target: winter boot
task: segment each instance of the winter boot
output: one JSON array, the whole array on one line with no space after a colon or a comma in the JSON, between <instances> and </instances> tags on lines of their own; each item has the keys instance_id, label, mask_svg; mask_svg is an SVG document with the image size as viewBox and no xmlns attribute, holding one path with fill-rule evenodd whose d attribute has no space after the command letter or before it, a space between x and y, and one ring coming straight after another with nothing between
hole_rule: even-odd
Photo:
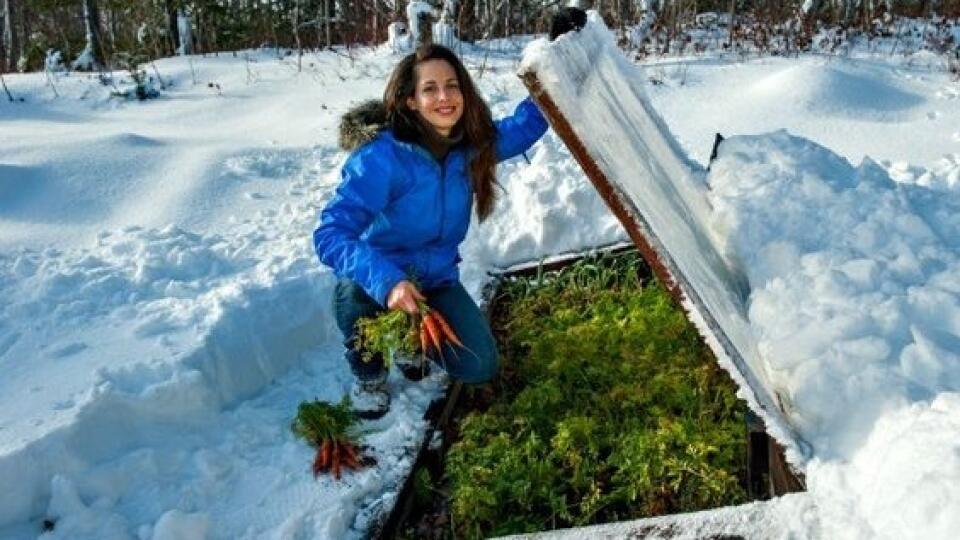
<instances>
[{"instance_id":1,"label":"winter boot","mask_svg":"<svg viewBox=\"0 0 960 540\"><path fill-rule=\"evenodd\" d=\"M378 419L385 415L389 410L391 398L386 384L387 372L385 371L374 379L355 379L350 392L350 397L354 413L359 417L365 419Z\"/></svg>"},{"instance_id":2,"label":"winter boot","mask_svg":"<svg viewBox=\"0 0 960 540\"><path fill-rule=\"evenodd\" d=\"M414 382L419 381L430 374L430 361L424 357L417 355L411 356L401 355L397 355L394 362L406 379Z\"/></svg>"}]
</instances>

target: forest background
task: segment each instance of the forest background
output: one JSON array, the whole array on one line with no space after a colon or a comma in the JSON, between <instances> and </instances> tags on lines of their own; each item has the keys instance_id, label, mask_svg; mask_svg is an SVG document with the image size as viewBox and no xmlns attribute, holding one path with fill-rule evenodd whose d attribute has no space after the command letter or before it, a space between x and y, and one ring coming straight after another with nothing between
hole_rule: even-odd
<instances>
[{"instance_id":1,"label":"forest background","mask_svg":"<svg viewBox=\"0 0 960 540\"><path fill-rule=\"evenodd\" d=\"M391 32L405 32L409 1L399 0L0 0L0 73L71 69L93 71L128 69L153 59L178 54L211 54L265 47L302 52L340 46L351 47L383 43ZM889 37L898 18L927 17L933 26L960 16L960 0L601 0L573 2L554 0L446 0L431 2L435 19L454 27L458 39L465 42L545 32L556 9L568 4L599 10L609 27L617 32L623 49L634 49L641 55L685 52L693 28L708 25L725 29L724 48L774 54L790 54L809 50L815 35L824 27L838 28L835 47L851 36ZM931 29L930 35L945 42L928 44L932 50L956 56L959 49L950 36Z\"/></svg>"}]
</instances>

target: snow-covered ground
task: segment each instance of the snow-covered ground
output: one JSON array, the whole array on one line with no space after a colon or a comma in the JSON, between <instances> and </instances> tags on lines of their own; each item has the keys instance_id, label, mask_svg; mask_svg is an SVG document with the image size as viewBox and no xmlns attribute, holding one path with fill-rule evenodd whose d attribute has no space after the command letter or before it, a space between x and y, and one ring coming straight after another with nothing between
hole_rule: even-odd
<instances>
[{"instance_id":1,"label":"snow-covered ground","mask_svg":"<svg viewBox=\"0 0 960 540\"><path fill-rule=\"evenodd\" d=\"M381 509L389 506L423 436L422 414L441 388L440 376L418 384L391 377L394 405L389 416L369 426L378 466L337 483L309 476L310 450L287 429L300 399L339 400L351 381L331 312L332 274L317 263L310 240L317 213L336 186L343 154L336 145L339 116L356 102L381 95L386 76L400 57L386 49L307 55L298 74L294 56L278 60L272 51L157 61L157 70L169 86L160 99L144 102L117 100L91 76L58 75L52 88L42 75L7 75L10 90L25 102L0 105L0 367L0 538L36 538L43 518L55 520L55 530L44 538L196 538L206 529L209 538L342 538L359 535ZM478 295L490 268L585 245L601 244L620 238L619 226L585 184L561 146L553 140L530 154L532 167L519 158L500 167L509 190L496 217L474 233L464 250L466 283ZM496 114L509 113L524 93L514 73L519 46L496 45L493 55L471 54L467 58Z\"/></svg>"},{"instance_id":2,"label":"snow-covered ground","mask_svg":"<svg viewBox=\"0 0 960 540\"><path fill-rule=\"evenodd\" d=\"M0 103L0 458L0 538L36 538L46 517L57 522L50 539L279 538L347 538L359 536L379 507L388 506L422 436L421 416L442 385L439 375L421 384L391 377L394 405L389 416L371 425L378 466L334 482L309 476L311 450L289 432L288 425L301 399L338 400L351 381L331 313L332 274L318 265L309 242L317 212L331 194L343 156L336 146L337 121L352 104L379 95L397 55L386 48L307 54L298 73L295 58L267 51L159 60L155 66L168 86L159 99L139 103L109 97L112 89L83 74L57 75L52 86L42 74L4 76L20 103ZM779 192L799 198L783 217L809 221L802 204L833 204L820 217L846 212L859 198L828 195L831 183L854 184L854 164L867 154L882 167L866 168L875 184L885 169L914 196L878 186L861 200L890 202L857 215L911 210L913 215L956 204L960 167L960 89L946 74L908 67L886 59L849 61L800 58L728 63L705 59L648 66L647 74L664 82L646 90L689 156L705 164L715 132L736 135L782 129L814 140L840 155L787 136L733 140L718 164L732 169L751 152L813 172L830 167L853 176L809 179L810 193ZM957 358L957 288L948 271L957 254L955 212L944 211L927 230L911 222L878 234L878 241L899 230L908 248L941 250L940 258L921 257L900 290L909 292L941 273L935 310L919 323L893 320L899 341L887 343L886 363L900 363L900 348L916 340L916 372L921 381L937 380L942 395L908 393L874 424L863 419L861 438L843 443L860 451L823 462L823 475L810 474L812 491L844 503L842 490L871 494L873 499L822 509L819 520L844 526L858 519L853 535L900 531L885 510L920 483L931 487L905 511L903 524L944 511L935 495L957 505L957 431L957 369L931 358ZM552 131L531 152L499 167L504 192L495 216L474 227L463 247L464 283L477 296L490 269L553 253L622 240L626 236ZM465 49L465 58L497 117L507 113L526 93L515 74L521 49L498 45L494 54ZM854 267L850 283L823 282L832 301L882 288L889 268ZM766 277L808 254L786 250L757 268ZM819 267L812 259L795 278L819 287ZM732 206L731 215L756 216L749 230L769 224L769 215ZM730 172L727 195L765 172L740 179ZM811 410L855 405L839 399L814 406ZM900 460L930 464L909 470ZM865 342L856 351L884 351Z\"/></svg>"}]
</instances>

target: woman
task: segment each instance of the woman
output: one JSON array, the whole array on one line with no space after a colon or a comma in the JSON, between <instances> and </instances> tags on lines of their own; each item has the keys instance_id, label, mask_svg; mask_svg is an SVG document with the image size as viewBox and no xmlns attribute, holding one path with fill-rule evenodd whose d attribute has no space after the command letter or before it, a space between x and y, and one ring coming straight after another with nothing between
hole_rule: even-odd
<instances>
[{"instance_id":1,"label":"woman","mask_svg":"<svg viewBox=\"0 0 960 540\"><path fill-rule=\"evenodd\" d=\"M347 348L346 357L357 380L351 394L357 414L368 419L380 417L390 408L383 359L364 362L355 347L357 319L394 308L415 314L419 299L440 311L473 354L445 349L442 357L451 360L444 366L452 377L469 384L489 381L497 371L497 353L493 337L482 313L458 281L459 246L466 234L474 205L480 222L490 215L495 203L495 164L524 152L544 134L548 125L529 97L519 104L512 116L495 122L460 60L448 49L434 44L406 57L397 65L385 89L383 103L368 102L343 117L340 145L353 152L342 167L342 182L321 214L319 227L314 231L314 244L321 261L332 268L340 279L336 287L335 314Z\"/></svg>"}]
</instances>

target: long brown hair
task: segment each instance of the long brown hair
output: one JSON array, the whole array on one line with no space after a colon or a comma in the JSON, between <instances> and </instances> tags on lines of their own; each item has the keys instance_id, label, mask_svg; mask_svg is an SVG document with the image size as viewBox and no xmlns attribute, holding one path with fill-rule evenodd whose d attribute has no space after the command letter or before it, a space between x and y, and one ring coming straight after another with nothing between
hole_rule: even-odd
<instances>
[{"instance_id":1,"label":"long brown hair","mask_svg":"<svg viewBox=\"0 0 960 540\"><path fill-rule=\"evenodd\" d=\"M417 142L420 137L420 121L415 112L407 108L406 99L414 96L416 85L416 66L429 60L439 59L448 62L455 71L463 98L464 112L454 129L463 132L463 140L473 151L470 163L470 179L473 189L478 219L482 221L488 217L494 208L496 196L494 188L496 184L495 128L489 108L477 91L467 70L453 51L440 45L428 45L405 57L395 68L384 91L384 102L387 113L387 122L398 139L409 142Z\"/></svg>"}]
</instances>

